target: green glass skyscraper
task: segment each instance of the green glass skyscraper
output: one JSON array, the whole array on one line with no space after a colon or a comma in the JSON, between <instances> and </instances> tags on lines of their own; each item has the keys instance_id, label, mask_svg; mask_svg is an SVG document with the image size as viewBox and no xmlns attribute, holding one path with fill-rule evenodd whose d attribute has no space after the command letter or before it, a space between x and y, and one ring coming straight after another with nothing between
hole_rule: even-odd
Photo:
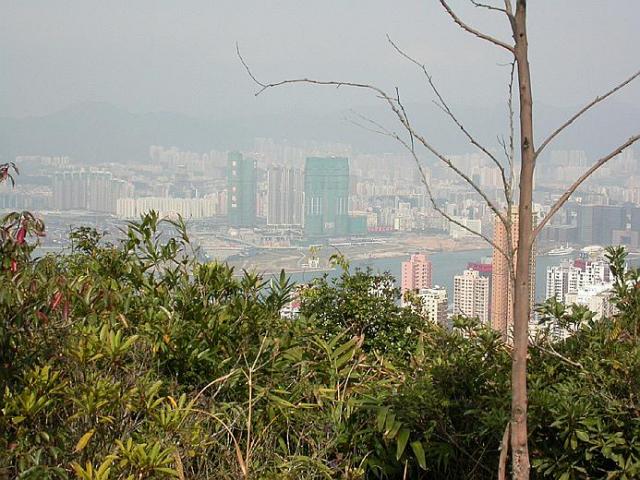
<instances>
[{"instance_id":1,"label":"green glass skyscraper","mask_svg":"<svg viewBox=\"0 0 640 480\"><path fill-rule=\"evenodd\" d=\"M235 227L254 227L256 220L257 171L257 164L255 160L247 158L243 158L242 154L238 152L232 152L228 154L227 174L228 184L228 224Z\"/></svg>"},{"instance_id":2,"label":"green glass skyscraper","mask_svg":"<svg viewBox=\"0 0 640 480\"><path fill-rule=\"evenodd\" d=\"M342 157L310 157L306 159L304 179L305 211L304 229L305 235L309 238L329 236L343 236L349 234L348 200L349 196L349 165L348 158Z\"/></svg>"}]
</instances>

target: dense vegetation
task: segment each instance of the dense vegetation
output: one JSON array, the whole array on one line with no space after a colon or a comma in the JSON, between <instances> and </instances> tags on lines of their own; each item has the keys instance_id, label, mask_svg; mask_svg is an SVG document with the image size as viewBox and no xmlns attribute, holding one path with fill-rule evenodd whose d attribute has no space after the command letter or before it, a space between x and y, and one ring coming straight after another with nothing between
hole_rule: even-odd
<instances>
[{"instance_id":1,"label":"dense vegetation","mask_svg":"<svg viewBox=\"0 0 640 480\"><path fill-rule=\"evenodd\" d=\"M500 443L509 418L510 350L495 333L468 319L458 318L452 331L432 324L410 309L397 306L398 291L389 283L389 276L345 269L337 280L319 279L302 292L302 316L296 320L281 319L279 313L294 289L285 276L268 281L250 272L238 276L225 264L197 262L183 222L163 220L153 213L129 225L122 240L110 245L94 229L79 229L72 233L73 249L65 255L31 258L33 240L42 233L42 225L29 215L18 214L5 219L0 246L0 478L46 479L243 478L493 478L497 469ZM624 251L611 250L619 316L596 323L589 311L549 303L539 309L548 325L576 325L577 332L565 341L554 342L544 331L533 341L529 379L531 452L535 478L633 478L640 475L640 349L637 342L640 311L639 272L623 270Z\"/></svg>"}]
</instances>

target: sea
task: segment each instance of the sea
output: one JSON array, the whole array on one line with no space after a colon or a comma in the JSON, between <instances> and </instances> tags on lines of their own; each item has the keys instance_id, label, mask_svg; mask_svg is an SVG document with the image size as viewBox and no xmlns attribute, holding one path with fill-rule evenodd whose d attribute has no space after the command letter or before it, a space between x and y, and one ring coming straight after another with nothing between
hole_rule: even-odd
<instances>
[{"instance_id":1,"label":"sea","mask_svg":"<svg viewBox=\"0 0 640 480\"><path fill-rule=\"evenodd\" d=\"M453 288L454 276L462 273L470 262L480 262L483 257L489 257L493 254L491 249L478 249L466 251L444 252L429 253L429 258L432 263L432 284L446 288L450 303L453 299ZM398 257L350 261L350 270L371 268L376 273L389 272L395 279L396 283L399 287L401 271L401 263L409 258L406 254ZM564 260L573 259L573 256L559 256L537 255L536 260L536 288L535 292L536 302L544 302L546 290L546 275L547 267L558 265ZM290 279L297 283L308 283L314 278L327 274L329 278L335 278L341 272L337 269L326 272L316 271L299 272L290 274ZM640 259L634 258L629 263L637 265Z\"/></svg>"}]
</instances>

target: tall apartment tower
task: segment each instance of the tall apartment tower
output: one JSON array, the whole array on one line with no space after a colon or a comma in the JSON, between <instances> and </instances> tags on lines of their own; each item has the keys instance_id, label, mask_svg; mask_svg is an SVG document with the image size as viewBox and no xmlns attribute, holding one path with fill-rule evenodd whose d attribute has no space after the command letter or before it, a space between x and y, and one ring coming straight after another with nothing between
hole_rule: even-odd
<instances>
[{"instance_id":1,"label":"tall apartment tower","mask_svg":"<svg viewBox=\"0 0 640 480\"><path fill-rule=\"evenodd\" d=\"M290 226L301 226L303 222L303 206L304 192L303 194L304 183L302 173L299 169L283 166L271 166L267 171L267 225Z\"/></svg>"},{"instance_id":2,"label":"tall apartment tower","mask_svg":"<svg viewBox=\"0 0 640 480\"><path fill-rule=\"evenodd\" d=\"M442 287L434 286L436 287L420 289L418 295L422 304L422 313L427 316L428 320L445 327L447 323L448 298L446 289Z\"/></svg>"},{"instance_id":3,"label":"tall apartment tower","mask_svg":"<svg viewBox=\"0 0 640 480\"><path fill-rule=\"evenodd\" d=\"M349 234L348 202L349 198L349 162L347 157L308 157L305 163L304 186L304 232L307 237L342 236Z\"/></svg>"},{"instance_id":4,"label":"tall apartment tower","mask_svg":"<svg viewBox=\"0 0 640 480\"><path fill-rule=\"evenodd\" d=\"M417 254L412 254L409 260L402 262L401 275L401 289L403 296L406 291L418 291L422 289L427 289L432 287L432 264L425 254Z\"/></svg>"},{"instance_id":5,"label":"tall apartment tower","mask_svg":"<svg viewBox=\"0 0 640 480\"><path fill-rule=\"evenodd\" d=\"M489 319L489 279L480 275L479 271L469 269L464 271L462 275L458 275L454 276L454 314L461 315L471 318L478 318L483 324L487 324Z\"/></svg>"},{"instance_id":6,"label":"tall apartment tower","mask_svg":"<svg viewBox=\"0 0 640 480\"><path fill-rule=\"evenodd\" d=\"M257 163L254 159L244 158L240 152L232 152L228 154L227 171L228 199L228 219L229 225L236 227L254 227L256 220L257 194Z\"/></svg>"},{"instance_id":7,"label":"tall apartment tower","mask_svg":"<svg viewBox=\"0 0 640 480\"><path fill-rule=\"evenodd\" d=\"M558 302L564 302L567 293L577 291L580 285L582 270L571 263L573 262L565 261L559 265L547 267L546 276L546 287L545 300L554 297Z\"/></svg>"},{"instance_id":8,"label":"tall apartment tower","mask_svg":"<svg viewBox=\"0 0 640 480\"><path fill-rule=\"evenodd\" d=\"M491 325L493 329L501 333L504 339L511 338L514 318L513 307L513 293L508 260L500 251L494 248L493 255L491 306ZM494 243L503 251L509 250L507 231L500 219L496 216L494 222ZM532 312L535 298L535 247L530 261L531 265L530 272L530 303ZM516 210L512 214L511 230L512 248L516 249L518 240L518 214ZM514 272L518 256L514 256L512 268Z\"/></svg>"},{"instance_id":9,"label":"tall apartment tower","mask_svg":"<svg viewBox=\"0 0 640 480\"><path fill-rule=\"evenodd\" d=\"M578 241L583 244L596 244L606 246L612 243L612 234L614 230L620 230L626 228L626 215L623 206L599 205L580 205L577 217L577 231Z\"/></svg>"},{"instance_id":10,"label":"tall apartment tower","mask_svg":"<svg viewBox=\"0 0 640 480\"><path fill-rule=\"evenodd\" d=\"M98 212L116 213L118 198L132 197L133 193L133 186L128 182L122 180L114 179L112 173L105 171L93 171L80 170L56 173L52 176L53 198L53 207L62 210L77 209Z\"/></svg>"}]
</instances>

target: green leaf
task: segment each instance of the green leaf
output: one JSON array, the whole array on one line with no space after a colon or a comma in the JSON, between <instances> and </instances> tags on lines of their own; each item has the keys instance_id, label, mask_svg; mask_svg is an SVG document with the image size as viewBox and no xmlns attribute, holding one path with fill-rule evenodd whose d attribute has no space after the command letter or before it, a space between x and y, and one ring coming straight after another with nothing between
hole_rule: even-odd
<instances>
[{"instance_id":1,"label":"green leaf","mask_svg":"<svg viewBox=\"0 0 640 480\"><path fill-rule=\"evenodd\" d=\"M91 429L83 435L77 443L75 447L74 452L78 452L84 449L88 443L95 432L95 430Z\"/></svg>"},{"instance_id":2,"label":"green leaf","mask_svg":"<svg viewBox=\"0 0 640 480\"><path fill-rule=\"evenodd\" d=\"M426 462L425 453L421 441L413 441L410 445L417 460L420 467L424 470L426 470Z\"/></svg>"},{"instance_id":3,"label":"green leaf","mask_svg":"<svg viewBox=\"0 0 640 480\"><path fill-rule=\"evenodd\" d=\"M381 432L384 428L386 417L389 410L389 408L388 407L384 407L379 409L376 418L376 422L377 430Z\"/></svg>"},{"instance_id":4,"label":"green leaf","mask_svg":"<svg viewBox=\"0 0 640 480\"><path fill-rule=\"evenodd\" d=\"M401 430L400 431L397 438L397 443L396 460L400 459L405 449L410 435L410 431L406 428Z\"/></svg>"},{"instance_id":5,"label":"green leaf","mask_svg":"<svg viewBox=\"0 0 640 480\"><path fill-rule=\"evenodd\" d=\"M589 436L587 432L579 430L575 431L577 438L584 442L589 442Z\"/></svg>"},{"instance_id":6,"label":"green leaf","mask_svg":"<svg viewBox=\"0 0 640 480\"><path fill-rule=\"evenodd\" d=\"M389 433L392 429L394 425L395 419L395 414L391 413L387 415L385 425L385 435L388 435Z\"/></svg>"},{"instance_id":7,"label":"green leaf","mask_svg":"<svg viewBox=\"0 0 640 480\"><path fill-rule=\"evenodd\" d=\"M155 467L154 469L156 472L165 473L172 476L177 477L179 476L177 471L174 469L166 467Z\"/></svg>"},{"instance_id":8,"label":"green leaf","mask_svg":"<svg viewBox=\"0 0 640 480\"><path fill-rule=\"evenodd\" d=\"M571 435L570 440L570 446L572 450L576 450L577 446L577 439L575 435Z\"/></svg>"},{"instance_id":9,"label":"green leaf","mask_svg":"<svg viewBox=\"0 0 640 480\"><path fill-rule=\"evenodd\" d=\"M397 436L398 432L402 426L403 425L401 421L395 421L394 424L387 434L390 438L394 438Z\"/></svg>"},{"instance_id":10,"label":"green leaf","mask_svg":"<svg viewBox=\"0 0 640 480\"><path fill-rule=\"evenodd\" d=\"M24 416L15 416L13 417L12 418L12 422L16 425L17 425L23 421L24 421L26 417Z\"/></svg>"}]
</instances>

